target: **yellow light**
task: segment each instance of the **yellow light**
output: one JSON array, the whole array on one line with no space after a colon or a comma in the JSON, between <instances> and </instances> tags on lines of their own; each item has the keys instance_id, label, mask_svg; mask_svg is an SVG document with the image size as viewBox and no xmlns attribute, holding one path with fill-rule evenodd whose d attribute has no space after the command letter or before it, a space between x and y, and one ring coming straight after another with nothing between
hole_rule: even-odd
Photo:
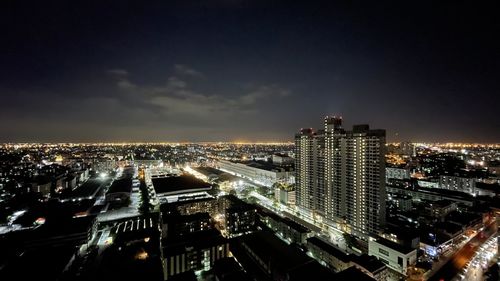
<instances>
[{"instance_id":1,"label":"yellow light","mask_svg":"<svg viewBox=\"0 0 500 281\"><path fill-rule=\"evenodd\" d=\"M147 252L143 249L142 249L136 254L135 259L140 260L146 260L148 257L149 256Z\"/></svg>"}]
</instances>

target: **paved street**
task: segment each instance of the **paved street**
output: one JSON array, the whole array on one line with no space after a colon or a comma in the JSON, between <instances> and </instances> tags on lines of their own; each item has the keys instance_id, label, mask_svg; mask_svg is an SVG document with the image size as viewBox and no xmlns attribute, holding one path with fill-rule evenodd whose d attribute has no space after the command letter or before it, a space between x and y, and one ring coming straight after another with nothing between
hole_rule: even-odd
<instances>
[{"instance_id":1,"label":"paved street","mask_svg":"<svg viewBox=\"0 0 500 281\"><path fill-rule=\"evenodd\" d=\"M496 221L490 224L481 232L469 241L464 247L454 254L450 260L438 271L431 277L428 279L431 281L444 281L453 280L457 274L465 267L468 262L470 262L474 255L479 249L481 245L497 232L497 226Z\"/></svg>"}]
</instances>

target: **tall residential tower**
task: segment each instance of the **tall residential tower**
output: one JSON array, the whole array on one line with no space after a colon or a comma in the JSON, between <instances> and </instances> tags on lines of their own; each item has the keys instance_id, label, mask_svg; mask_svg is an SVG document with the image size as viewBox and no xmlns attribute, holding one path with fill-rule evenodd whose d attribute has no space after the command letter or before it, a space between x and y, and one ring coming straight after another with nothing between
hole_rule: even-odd
<instances>
[{"instance_id":1,"label":"tall residential tower","mask_svg":"<svg viewBox=\"0 0 500 281\"><path fill-rule=\"evenodd\" d=\"M305 210L317 212L324 215L326 206L324 178L324 140L323 131L315 132L312 128L302 129L295 137L295 145L296 201L297 206Z\"/></svg>"},{"instance_id":2,"label":"tall residential tower","mask_svg":"<svg viewBox=\"0 0 500 281\"><path fill-rule=\"evenodd\" d=\"M385 221L385 162L384 158L385 142L385 130L370 130L368 125L355 125L352 131L343 130L341 117L332 117L326 116L324 124L324 129L316 133L311 129L302 130L295 138L296 146L296 168L297 200L298 206L322 215L329 220L357 235L365 237L369 234L379 232Z\"/></svg>"}]
</instances>

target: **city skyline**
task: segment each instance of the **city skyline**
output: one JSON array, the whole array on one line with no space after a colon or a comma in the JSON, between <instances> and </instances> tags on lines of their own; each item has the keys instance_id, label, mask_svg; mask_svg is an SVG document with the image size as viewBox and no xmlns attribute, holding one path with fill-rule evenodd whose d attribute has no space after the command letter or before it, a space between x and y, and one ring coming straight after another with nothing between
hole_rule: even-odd
<instances>
[{"instance_id":1,"label":"city skyline","mask_svg":"<svg viewBox=\"0 0 500 281\"><path fill-rule=\"evenodd\" d=\"M347 126L366 124L387 130L387 141L500 143L499 120L494 106L500 102L498 92L498 40L496 34L499 24L493 9L469 5L469 3L404 5L367 4L318 2L314 4L291 4L284 1L216 1L211 3L176 1L143 3L131 1L124 5L113 2L34 3L28 6L7 0L2 6L0 18L5 34L0 54L0 120L0 142L187 142L214 141L257 142L293 141L293 135L302 127L319 127L321 118L331 114L344 115Z\"/></svg>"},{"instance_id":2,"label":"city skyline","mask_svg":"<svg viewBox=\"0 0 500 281\"><path fill-rule=\"evenodd\" d=\"M498 273L498 222L500 215L500 145L454 144L386 143L386 130L360 125L346 128L338 116L325 116L322 128L305 128L295 135L295 143L255 144L216 143L105 144L0 144L0 280L122 280L126 279L179 280L238 280L307 280L311 278L325 280L369 280L392 281L415 280L495 280Z\"/></svg>"},{"instance_id":3,"label":"city skyline","mask_svg":"<svg viewBox=\"0 0 500 281\"><path fill-rule=\"evenodd\" d=\"M123 280L175 281L262 281L345 280L388 281L500 281L500 119L497 112L500 101L500 22L495 4L464 1L400 1L172 0L26 1L0 0L0 226L0 280L114 281Z\"/></svg>"}]
</instances>

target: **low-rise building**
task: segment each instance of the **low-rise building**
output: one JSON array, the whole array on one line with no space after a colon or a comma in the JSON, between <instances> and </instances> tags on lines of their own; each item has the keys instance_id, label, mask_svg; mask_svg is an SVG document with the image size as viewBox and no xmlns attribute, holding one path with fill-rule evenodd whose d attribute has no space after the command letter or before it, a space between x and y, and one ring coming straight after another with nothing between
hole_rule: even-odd
<instances>
[{"instance_id":1,"label":"low-rise building","mask_svg":"<svg viewBox=\"0 0 500 281\"><path fill-rule=\"evenodd\" d=\"M215 281L248 281L252 280L244 271L241 267L236 261L233 257L229 257L220 259L215 262L213 270L215 277Z\"/></svg>"},{"instance_id":2,"label":"low-rise building","mask_svg":"<svg viewBox=\"0 0 500 281\"><path fill-rule=\"evenodd\" d=\"M218 200L219 210L219 214L223 214L223 227L228 236L233 236L253 231L255 229L256 221L256 215L257 211L254 205L245 202L233 195L221 196Z\"/></svg>"},{"instance_id":3,"label":"low-rise building","mask_svg":"<svg viewBox=\"0 0 500 281\"><path fill-rule=\"evenodd\" d=\"M198 213L203 212L208 212L213 218L218 212L218 204L217 199L208 195L204 194L199 196L185 196L179 197L177 201L171 203L161 204L160 209L164 212L168 212L176 210L182 215L189 215Z\"/></svg>"},{"instance_id":4,"label":"low-rise building","mask_svg":"<svg viewBox=\"0 0 500 281\"><path fill-rule=\"evenodd\" d=\"M335 275L335 280L342 280L361 281L373 281L377 280L373 278L364 273L364 272L353 266L349 268L336 274Z\"/></svg>"},{"instance_id":5,"label":"low-rise building","mask_svg":"<svg viewBox=\"0 0 500 281\"><path fill-rule=\"evenodd\" d=\"M375 257L364 254L359 256L353 255L351 257L351 264L364 273L370 277L378 281L384 281L388 280L389 273L386 265Z\"/></svg>"},{"instance_id":6,"label":"low-rise building","mask_svg":"<svg viewBox=\"0 0 500 281\"><path fill-rule=\"evenodd\" d=\"M447 215L451 212L457 210L457 203L449 200L440 200L436 201L432 201L427 204L426 209L432 217L436 218L442 221L445 217Z\"/></svg>"},{"instance_id":7,"label":"low-rise building","mask_svg":"<svg viewBox=\"0 0 500 281\"><path fill-rule=\"evenodd\" d=\"M198 232L182 237L167 237L163 244L165 276L167 280L172 276L191 270L197 271L200 270L209 270L217 260L225 258L229 255L229 245L228 240L221 235L218 230L213 229Z\"/></svg>"},{"instance_id":8,"label":"low-rise building","mask_svg":"<svg viewBox=\"0 0 500 281\"><path fill-rule=\"evenodd\" d=\"M389 182L390 179L395 179L399 180L410 179L411 173L409 169L405 168L386 167L386 182Z\"/></svg>"},{"instance_id":9,"label":"low-rise building","mask_svg":"<svg viewBox=\"0 0 500 281\"><path fill-rule=\"evenodd\" d=\"M334 273L321 265L296 247L287 244L270 232L266 231L258 231L251 234L238 237L231 244L231 251L246 271L253 275L255 280L305 280L309 279L320 280L335 280Z\"/></svg>"},{"instance_id":10,"label":"low-rise building","mask_svg":"<svg viewBox=\"0 0 500 281\"><path fill-rule=\"evenodd\" d=\"M407 271L409 267L415 264L417 260L417 250L402 245L382 238L376 239L369 239L369 254L376 257L390 268L394 270L403 275L407 275Z\"/></svg>"},{"instance_id":11,"label":"low-rise building","mask_svg":"<svg viewBox=\"0 0 500 281\"><path fill-rule=\"evenodd\" d=\"M279 166L263 161L257 161L235 162L224 160L220 160L216 162L217 168L221 170L250 180L256 183L270 187L275 183L280 182L293 184L293 168L289 166Z\"/></svg>"},{"instance_id":12,"label":"low-rise building","mask_svg":"<svg viewBox=\"0 0 500 281\"><path fill-rule=\"evenodd\" d=\"M275 199L282 204L285 204L290 206L294 206L296 202L296 195L295 188L291 187L287 188L281 187L276 187L274 191Z\"/></svg>"},{"instance_id":13,"label":"low-rise building","mask_svg":"<svg viewBox=\"0 0 500 281\"><path fill-rule=\"evenodd\" d=\"M311 235L311 231L306 227L286 217L282 217L272 212L264 212L260 215L262 223L263 222L267 225L276 233L282 237L289 242L304 244L306 243L306 239Z\"/></svg>"},{"instance_id":14,"label":"low-rise building","mask_svg":"<svg viewBox=\"0 0 500 281\"><path fill-rule=\"evenodd\" d=\"M409 248L418 249L420 244L420 237L418 232L416 232L414 228L405 227L398 224L399 225L387 225L385 230L380 236L386 239L391 241L402 245Z\"/></svg>"},{"instance_id":15,"label":"low-rise building","mask_svg":"<svg viewBox=\"0 0 500 281\"><path fill-rule=\"evenodd\" d=\"M162 228L165 236L184 236L189 234L208 230L213 228L212 220L209 214L204 212L197 213L188 215L172 214L163 214L163 223Z\"/></svg>"},{"instance_id":16,"label":"low-rise building","mask_svg":"<svg viewBox=\"0 0 500 281\"><path fill-rule=\"evenodd\" d=\"M387 185L386 189L388 193L408 195L412 197L414 201L415 200L422 200L437 201L445 199L453 201L466 206L474 206L474 197L468 194L461 192L436 188L427 188L423 187L411 189Z\"/></svg>"},{"instance_id":17,"label":"low-rise building","mask_svg":"<svg viewBox=\"0 0 500 281\"><path fill-rule=\"evenodd\" d=\"M280 165L291 165L294 163L294 159L291 157L287 155L283 154L273 154L272 156L272 160L273 164Z\"/></svg>"},{"instance_id":18,"label":"low-rise building","mask_svg":"<svg viewBox=\"0 0 500 281\"><path fill-rule=\"evenodd\" d=\"M408 195L398 194L389 194L388 196L389 200L393 201L395 206L397 207L400 212L412 211L412 197Z\"/></svg>"},{"instance_id":19,"label":"low-rise building","mask_svg":"<svg viewBox=\"0 0 500 281\"><path fill-rule=\"evenodd\" d=\"M202 180L190 175L156 175L151 177L151 181L153 185L156 195L158 199L161 203L169 203L177 201L180 197L184 197L199 194L209 193L213 192L212 185Z\"/></svg>"},{"instance_id":20,"label":"low-rise building","mask_svg":"<svg viewBox=\"0 0 500 281\"><path fill-rule=\"evenodd\" d=\"M41 193L44 196L49 196L51 192L52 184L52 182L48 181L46 182L36 183L32 183L32 189L30 190Z\"/></svg>"},{"instance_id":21,"label":"low-rise building","mask_svg":"<svg viewBox=\"0 0 500 281\"><path fill-rule=\"evenodd\" d=\"M338 249L329 243L317 237L311 237L307 239L307 247L313 257L325 263L328 267L332 268L336 272L340 272L345 270L352 266L349 255Z\"/></svg>"},{"instance_id":22,"label":"low-rise building","mask_svg":"<svg viewBox=\"0 0 500 281\"><path fill-rule=\"evenodd\" d=\"M112 203L123 204L128 204L131 195L132 189L132 179L127 177L123 178L122 178L114 180L113 182L107 191L106 196L106 202Z\"/></svg>"},{"instance_id":23,"label":"low-rise building","mask_svg":"<svg viewBox=\"0 0 500 281\"><path fill-rule=\"evenodd\" d=\"M439 181L439 187L443 189L453 190L457 191L464 192L471 194L476 194L476 183L477 179L476 178L468 177L452 176L446 175L441 175Z\"/></svg>"},{"instance_id":24,"label":"low-rise building","mask_svg":"<svg viewBox=\"0 0 500 281\"><path fill-rule=\"evenodd\" d=\"M22 242L24 248L28 250L39 249L49 249L64 246L66 247L75 246L88 243L97 232L97 220L91 216L68 219L54 223L48 222L33 230L30 230L19 232L19 237Z\"/></svg>"}]
</instances>

